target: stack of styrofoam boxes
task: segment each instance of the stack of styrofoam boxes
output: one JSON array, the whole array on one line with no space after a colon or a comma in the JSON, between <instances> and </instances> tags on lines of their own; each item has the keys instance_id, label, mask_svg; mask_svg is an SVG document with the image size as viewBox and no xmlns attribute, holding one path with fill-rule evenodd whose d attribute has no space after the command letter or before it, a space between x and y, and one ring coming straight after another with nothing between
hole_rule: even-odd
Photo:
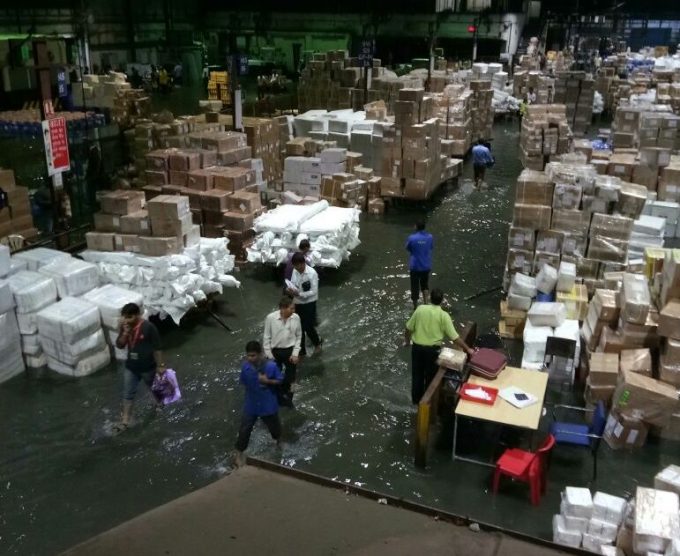
<instances>
[{"instance_id":1,"label":"stack of styrofoam boxes","mask_svg":"<svg viewBox=\"0 0 680 556\"><path fill-rule=\"evenodd\" d=\"M651 216L643 214L638 219L634 221L631 237L628 247L628 253L629 259L642 259L646 248L659 248L664 246L664 235L666 227L666 218Z\"/></svg>"},{"instance_id":2,"label":"stack of styrofoam boxes","mask_svg":"<svg viewBox=\"0 0 680 556\"><path fill-rule=\"evenodd\" d=\"M627 504L625 499L601 492L596 492L593 498L593 511L586 530L583 534L582 548L600 554L602 553L602 547L612 546L616 539L618 530L624 519L627 507Z\"/></svg>"},{"instance_id":3,"label":"stack of styrofoam boxes","mask_svg":"<svg viewBox=\"0 0 680 556\"><path fill-rule=\"evenodd\" d=\"M373 136L373 131L375 122L370 120L356 121L352 126L350 138L350 147L351 151L360 153L362 156L362 164L373 169L374 165L373 155L374 151L372 140Z\"/></svg>"},{"instance_id":4,"label":"stack of styrofoam boxes","mask_svg":"<svg viewBox=\"0 0 680 556\"><path fill-rule=\"evenodd\" d=\"M47 357L47 364L50 369L67 376L80 377L89 375L107 366L110 362L110 353L101 326L99 311L95 305L84 299L72 297L66 297L42 310L36 315L40 342Z\"/></svg>"},{"instance_id":5,"label":"stack of styrofoam boxes","mask_svg":"<svg viewBox=\"0 0 680 556\"><path fill-rule=\"evenodd\" d=\"M553 542L563 545L577 548L582 546L583 536L587 531L589 522L593 514L593 502L591 493L587 488L567 487L561 494L560 514L554 515L553 520Z\"/></svg>"},{"instance_id":6,"label":"stack of styrofoam boxes","mask_svg":"<svg viewBox=\"0 0 680 556\"><path fill-rule=\"evenodd\" d=\"M676 465L670 465L655 475L654 484L655 489L665 491L674 492L680 496L680 466Z\"/></svg>"},{"instance_id":7,"label":"stack of styrofoam boxes","mask_svg":"<svg viewBox=\"0 0 680 556\"><path fill-rule=\"evenodd\" d=\"M528 312L523 336L524 346L522 361L522 368L539 370L543 369L547 338L555 335L554 329L562 325L566 319L566 308L562 303L540 302L534 302ZM536 283L541 284L542 278L540 272ZM548 268L547 264L541 272Z\"/></svg>"},{"instance_id":8,"label":"stack of styrofoam boxes","mask_svg":"<svg viewBox=\"0 0 680 556\"><path fill-rule=\"evenodd\" d=\"M652 216L665 219L665 224L663 238L669 238L680 237L678 233L680 228L679 224L680 220L680 203L669 201L652 201L647 203L645 210L647 212Z\"/></svg>"},{"instance_id":9,"label":"stack of styrofoam boxes","mask_svg":"<svg viewBox=\"0 0 680 556\"><path fill-rule=\"evenodd\" d=\"M126 289L111 284L107 284L98 288L94 289L83 295L83 298L97 307L99 311L105 339L113 354L116 360L123 361L127 358L127 351L118 349L115 344L119 331L119 325L122 307L129 303L133 303L139 306L143 315L144 312L143 297L141 293Z\"/></svg>"},{"instance_id":10,"label":"stack of styrofoam boxes","mask_svg":"<svg viewBox=\"0 0 680 556\"><path fill-rule=\"evenodd\" d=\"M296 156L292 157L287 157L284 162L284 192L291 192L302 197L308 196L319 197L321 193L321 159L317 157L307 157Z\"/></svg>"},{"instance_id":11,"label":"stack of styrofoam boxes","mask_svg":"<svg viewBox=\"0 0 680 556\"><path fill-rule=\"evenodd\" d=\"M0 360L2 364L0 368L0 384L25 370L24 363L22 356L21 338L14 310L15 303L10 284L5 278L0 278ZM4 277L9 275L11 271L11 262L9 249L5 245L0 245L0 276Z\"/></svg>"},{"instance_id":12,"label":"stack of styrofoam boxes","mask_svg":"<svg viewBox=\"0 0 680 556\"><path fill-rule=\"evenodd\" d=\"M44 366L47 362L45 358L39 341L37 315L39 311L57 301L57 292L56 285L53 279L31 270L17 272L8 279L15 301L18 325L21 333L21 343L27 366L38 368Z\"/></svg>"}]
</instances>

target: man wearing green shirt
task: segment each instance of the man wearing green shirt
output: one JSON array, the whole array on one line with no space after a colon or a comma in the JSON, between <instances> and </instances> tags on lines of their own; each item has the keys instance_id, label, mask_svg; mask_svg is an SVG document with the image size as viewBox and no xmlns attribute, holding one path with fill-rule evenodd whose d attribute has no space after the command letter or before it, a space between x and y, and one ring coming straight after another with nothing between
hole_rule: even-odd
<instances>
[{"instance_id":1,"label":"man wearing green shirt","mask_svg":"<svg viewBox=\"0 0 680 556\"><path fill-rule=\"evenodd\" d=\"M459 336L453 325L450 315L441 308L444 295L441 289L436 288L431 291L430 298L430 304L418 306L406 324L406 330L405 334L406 342L412 341L412 384L411 395L413 404L418 404L424 393L437 371L437 360L443 341L447 338L451 340L466 353L470 354L474 352Z\"/></svg>"}]
</instances>

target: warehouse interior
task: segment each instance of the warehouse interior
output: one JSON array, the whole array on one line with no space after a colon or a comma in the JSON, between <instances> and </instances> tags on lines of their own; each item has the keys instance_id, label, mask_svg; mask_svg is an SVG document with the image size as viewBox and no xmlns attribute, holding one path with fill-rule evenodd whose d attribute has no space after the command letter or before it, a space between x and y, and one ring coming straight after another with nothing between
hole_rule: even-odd
<instances>
[{"instance_id":1,"label":"warehouse interior","mask_svg":"<svg viewBox=\"0 0 680 556\"><path fill-rule=\"evenodd\" d=\"M189 550L184 540L200 522L206 529L195 550L205 554L249 548L253 554L379 554L382 550L463 553L477 535L479 553L534 553L679 556L680 539L680 14L672 3L658 1L448 0L377 2L226 3L214 0L29 0L0 8L0 423L0 545L6 554L97 554ZM274 397L281 431L277 440L261 419L244 450L238 447L251 393L244 380L252 339L267 344L264 318L279 311L282 293L290 297L302 327L302 354L287 395L282 384L256 386ZM174 398L166 404L149 383L129 395L135 343L122 341L128 304L159 332L150 380L172 369ZM303 320L305 299L294 286L297 253L319 279L314 321ZM436 341L422 343L417 316L438 308L436 289L443 289L442 313L451 317L459 342L437 323ZM295 539L296 502L322 522L307 543ZM266 539L253 535L249 515L260 503L268 520L280 515ZM410 241L417 233L431 234L427 268L416 268ZM251 493L240 514L215 513L213 504L234 509ZM422 347L436 350L426 366L415 354ZM415 395L416 369L424 367L427 380ZM187 523L157 536L179 514ZM289 361L272 363L288 381ZM135 398L130 422L120 408ZM413 279L424 270L430 287ZM500 362L487 369L481 355Z\"/></svg>"}]
</instances>

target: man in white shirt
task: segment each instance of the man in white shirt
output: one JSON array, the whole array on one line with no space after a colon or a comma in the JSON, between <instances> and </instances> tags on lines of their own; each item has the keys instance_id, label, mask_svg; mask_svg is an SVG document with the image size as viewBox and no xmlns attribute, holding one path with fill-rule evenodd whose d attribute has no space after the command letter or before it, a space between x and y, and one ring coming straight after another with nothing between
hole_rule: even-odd
<instances>
[{"instance_id":1,"label":"man in white shirt","mask_svg":"<svg viewBox=\"0 0 680 556\"><path fill-rule=\"evenodd\" d=\"M314 347L314 353L317 354L321 351L322 341L316 330L317 317L318 283L318 276L315 270L307 264L303 253L298 252L293 255L292 261L294 269L287 291L288 294L294 296L295 309L301 320L302 331L300 355L306 355L306 335L310 338Z\"/></svg>"},{"instance_id":2,"label":"man in white shirt","mask_svg":"<svg viewBox=\"0 0 680 556\"><path fill-rule=\"evenodd\" d=\"M290 297L283 297L279 303L279 310L271 313L265 319L263 346L266 357L275 361L284 374L284 378L279 393L279 405L293 407L291 386L296 380L296 368L299 361L299 355L301 347L302 331L300 318L295 312L295 307L293 301Z\"/></svg>"}]
</instances>

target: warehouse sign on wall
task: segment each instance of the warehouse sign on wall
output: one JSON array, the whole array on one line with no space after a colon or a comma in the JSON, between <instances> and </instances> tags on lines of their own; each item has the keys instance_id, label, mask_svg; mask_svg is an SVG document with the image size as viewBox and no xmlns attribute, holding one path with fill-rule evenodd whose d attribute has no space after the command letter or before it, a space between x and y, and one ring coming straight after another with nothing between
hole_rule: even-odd
<instances>
[{"instance_id":1,"label":"warehouse sign on wall","mask_svg":"<svg viewBox=\"0 0 680 556\"><path fill-rule=\"evenodd\" d=\"M42 122L43 135L44 141L48 172L50 176L69 170L70 166L70 159L68 145L66 123L65 119L61 117L55 117Z\"/></svg>"}]
</instances>

